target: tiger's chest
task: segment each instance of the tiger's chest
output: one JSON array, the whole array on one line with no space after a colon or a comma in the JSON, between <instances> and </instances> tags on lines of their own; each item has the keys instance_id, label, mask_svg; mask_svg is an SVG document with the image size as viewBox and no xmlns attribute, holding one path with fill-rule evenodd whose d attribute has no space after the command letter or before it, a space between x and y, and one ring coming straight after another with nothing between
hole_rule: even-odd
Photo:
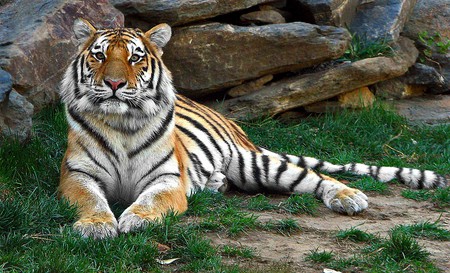
<instances>
[{"instance_id":1,"label":"tiger's chest","mask_svg":"<svg viewBox=\"0 0 450 273\"><path fill-rule=\"evenodd\" d=\"M88 158L90 153L99 164L93 164L91 167L93 172L98 174L100 180L103 181L104 189L107 199L111 202L120 202L126 204L133 202L151 183L160 173L178 172L178 162L170 156L171 150L173 150L170 139L171 132L167 130L155 132L143 128L142 131L133 134L121 132L116 130L110 130L102 129L101 134L103 141L99 141L89 137L90 147L91 152L85 155L86 162L90 162L93 160Z\"/></svg>"}]
</instances>

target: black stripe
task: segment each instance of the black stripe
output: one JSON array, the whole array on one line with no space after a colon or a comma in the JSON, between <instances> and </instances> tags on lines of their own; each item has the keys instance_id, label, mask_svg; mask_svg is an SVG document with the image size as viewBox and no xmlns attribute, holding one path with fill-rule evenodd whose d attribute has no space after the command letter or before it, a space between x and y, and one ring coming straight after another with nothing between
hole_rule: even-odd
<instances>
[{"instance_id":1,"label":"black stripe","mask_svg":"<svg viewBox=\"0 0 450 273\"><path fill-rule=\"evenodd\" d=\"M306 176L308 174L308 170L307 168L303 168L302 172L299 175L295 181L293 181L293 182L290 186L290 192L293 192L296 186L297 187L299 185Z\"/></svg>"},{"instance_id":2,"label":"black stripe","mask_svg":"<svg viewBox=\"0 0 450 273\"><path fill-rule=\"evenodd\" d=\"M305 160L303 156L299 156L298 159L298 161L296 165L299 167L303 167L302 168L306 167Z\"/></svg>"},{"instance_id":3,"label":"black stripe","mask_svg":"<svg viewBox=\"0 0 450 273\"><path fill-rule=\"evenodd\" d=\"M277 170L277 173L275 179L276 184L278 185L280 181L279 181L281 176L288 168L286 161L280 161L281 163Z\"/></svg>"},{"instance_id":4,"label":"black stripe","mask_svg":"<svg viewBox=\"0 0 450 273\"><path fill-rule=\"evenodd\" d=\"M87 148L87 147L83 145L80 141L77 141L77 143L87 155L90 160L96 165L100 168L104 170L111 178L112 176L106 168L106 167L96 160L95 158L90 152Z\"/></svg>"},{"instance_id":5,"label":"black stripe","mask_svg":"<svg viewBox=\"0 0 450 273\"><path fill-rule=\"evenodd\" d=\"M85 57L84 55L81 55L80 67L81 71L80 70L81 81L79 82L84 83L85 83L84 71L84 67Z\"/></svg>"},{"instance_id":6,"label":"black stripe","mask_svg":"<svg viewBox=\"0 0 450 273\"><path fill-rule=\"evenodd\" d=\"M159 102L161 100L162 92L164 91L160 90L160 86L162 81L163 69L163 67L160 60L158 60L159 75L158 78L156 86L156 95L155 100Z\"/></svg>"},{"instance_id":7,"label":"black stripe","mask_svg":"<svg viewBox=\"0 0 450 273\"><path fill-rule=\"evenodd\" d=\"M269 164L270 158L266 155L262 155L263 168L265 176L266 183L268 183L269 177Z\"/></svg>"},{"instance_id":8,"label":"black stripe","mask_svg":"<svg viewBox=\"0 0 450 273\"><path fill-rule=\"evenodd\" d=\"M151 89L155 88L154 87L153 83L155 71L155 62L154 58L151 58L151 75L149 87Z\"/></svg>"},{"instance_id":9,"label":"black stripe","mask_svg":"<svg viewBox=\"0 0 450 273\"><path fill-rule=\"evenodd\" d=\"M206 170L203 166L203 164L196 154L194 153L192 153L190 154L197 169L199 169L201 173L205 178L209 178L210 177L212 173L211 172Z\"/></svg>"},{"instance_id":10,"label":"black stripe","mask_svg":"<svg viewBox=\"0 0 450 273\"><path fill-rule=\"evenodd\" d=\"M189 130L179 125L176 125L177 128L188 137L193 140L206 156L213 166L215 167L214 159L213 156L209 150L201 140Z\"/></svg>"},{"instance_id":11,"label":"black stripe","mask_svg":"<svg viewBox=\"0 0 450 273\"><path fill-rule=\"evenodd\" d=\"M158 128L155 128L152 135L142 144L137 148L129 152L128 153L128 158L132 158L144 150L148 148L154 143L160 139L167 130L167 128L170 123L173 119L174 107L172 107Z\"/></svg>"},{"instance_id":12,"label":"black stripe","mask_svg":"<svg viewBox=\"0 0 450 273\"><path fill-rule=\"evenodd\" d=\"M290 161L288 157L285 153L282 153L281 155L282 159L288 162L290 162Z\"/></svg>"},{"instance_id":13,"label":"black stripe","mask_svg":"<svg viewBox=\"0 0 450 273\"><path fill-rule=\"evenodd\" d=\"M101 134L88 124L89 123L82 118L82 117L77 114L71 109L69 108L68 112L72 119L74 120L93 138L106 150L111 154L112 154L117 161L120 160L118 156L114 151L111 145Z\"/></svg>"},{"instance_id":14,"label":"black stripe","mask_svg":"<svg viewBox=\"0 0 450 273\"><path fill-rule=\"evenodd\" d=\"M323 167L324 163L324 160L319 160L315 167L314 168L314 169L318 169L319 170Z\"/></svg>"},{"instance_id":15,"label":"black stripe","mask_svg":"<svg viewBox=\"0 0 450 273\"><path fill-rule=\"evenodd\" d=\"M108 160L113 167L115 172L118 179L119 185L122 185L122 179L118 168L116 164L115 165L111 157L108 153L105 153L105 154L108 159Z\"/></svg>"},{"instance_id":16,"label":"black stripe","mask_svg":"<svg viewBox=\"0 0 450 273\"><path fill-rule=\"evenodd\" d=\"M170 152L159 161L155 164L140 178L136 184L137 185L139 185L141 181L145 178L150 175L157 169L162 165L168 161L173 155L174 154L174 150L173 148Z\"/></svg>"},{"instance_id":17,"label":"black stripe","mask_svg":"<svg viewBox=\"0 0 450 273\"><path fill-rule=\"evenodd\" d=\"M374 180L379 180L379 176L381 168L382 167L374 166L377 168L375 174L374 178L376 179Z\"/></svg>"},{"instance_id":18,"label":"black stripe","mask_svg":"<svg viewBox=\"0 0 450 273\"><path fill-rule=\"evenodd\" d=\"M420 178L418 182L418 189L422 189L424 188L425 172L426 171L421 170L421 172L420 170L421 174Z\"/></svg>"},{"instance_id":19,"label":"black stripe","mask_svg":"<svg viewBox=\"0 0 450 273\"><path fill-rule=\"evenodd\" d=\"M80 56L78 56L72 64L72 76L74 84L75 89L74 90L75 97L76 99L80 99L82 97L78 84L79 79L78 74L78 65L80 58Z\"/></svg>"},{"instance_id":20,"label":"black stripe","mask_svg":"<svg viewBox=\"0 0 450 273\"><path fill-rule=\"evenodd\" d=\"M106 194L106 185L100 178L93 174L87 172L83 170L70 166L70 165L66 160L66 167L69 172L77 172L85 175L89 177L97 183L97 184L103 192L104 193Z\"/></svg>"},{"instance_id":21,"label":"black stripe","mask_svg":"<svg viewBox=\"0 0 450 273\"><path fill-rule=\"evenodd\" d=\"M315 194L317 198L320 198L318 199L322 200L322 196L320 196L318 195L318 191L321 185L324 180L324 179L321 178L319 182L318 182L314 191ZM323 190L322 193L323 195Z\"/></svg>"},{"instance_id":22,"label":"black stripe","mask_svg":"<svg viewBox=\"0 0 450 273\"><path fill-rule=\"evenodd\" d=\"M193 125L195 127L206 134L207 135L209 140L213 145L217 151L221 153L223 156L223 152L215 140L210 133L202 124L188 116L185 115L178 112L177 111L176 115L181 118L187 121Z\"/></svg>"},{"instance_id":23,"label":"black stripe","mask_svg":"<svg viewBox=\"0 0 450 273\"><path fill-rule=\"evenodd\" d=\"M239 150L237 150L238 156L239 171L240 173L241 182L243 185L246 184L245 169L245 164L243 156Z\"/></svg>"},{"instance_id":24,"label":"black stripe","mask_svg":"<svg viewBox=\"0 0 450 273\"><path fill-rule=\"evenodd\" d=\"M253 176L255 181L259 186L261 189L265 189L265 187L262 182L261 177L261 173L259 168L257 164L256 157L256 153L253 151L251 151L252 161L252 166Z\"/></svg>"},{"instance_id":25,"label":"black stripe","mask_svg":"<svg viewBox=\"0 0 450 273\"><path fill-rule=\"evenodd\" d=\"M405 184L405 181L401 175L401 174L403 170L403 168L399 168L397 172L396 173L396 177L399 182L403 184Z\"/></svg>"},{"instance_id":26,"label":"black stripe","mask_svg":"<svg viewBox=\"0 0 450 273\"><path fill-rule=\"evenodd\" d=\"M199 182L200 180L200 172L199 168L202 167L201 164L197 164L197 158L192 155L187 149L183 142L180 139L180 142L184 150L188 156L190 161L191 161L194 168L195 173L197 176ZM191 181L193 183L195 187L197 187L201 188L199 184L192 178L192 174L189 168L188 169L188 174Z\"/></svg>"},{"instance_id":27,"label":"black stripe","mask_svg":"<svg viewBox=\"0 0 450 273\"><path fill-rule=\"evenodd\" d=\"M178 173L163 173L159 175L153 179L149 181L145 184L143 188L139 194L139 195L143 193L146 189L158 179L164 176L173 176L180 177L180 174Z\"/></svg>"}]
</instances>

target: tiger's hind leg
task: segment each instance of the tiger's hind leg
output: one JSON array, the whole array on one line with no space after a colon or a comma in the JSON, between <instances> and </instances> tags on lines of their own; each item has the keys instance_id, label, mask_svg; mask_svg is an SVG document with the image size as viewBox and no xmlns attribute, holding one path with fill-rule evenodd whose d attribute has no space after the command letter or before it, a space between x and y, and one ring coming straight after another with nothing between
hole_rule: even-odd
<instances>
[{"instance_id":1,"label":"tiger's hind leg","mask_svg":"<svg viewBox=\"0 0 450 273\"><path fill-rule=\"evenodd\" d=\"M362 211L368 207L367 199L366 195L359 190L351 188L333 178L318 173L308 168L302 168L278 157L244 149L245 148L239 147L235 156L231 161L226 176L239 188L249 191L263 191L268 190L286 193L312 193L319 199L323 201L326 206L334 211L351 215Z\"/></svg>"}]
</instances>

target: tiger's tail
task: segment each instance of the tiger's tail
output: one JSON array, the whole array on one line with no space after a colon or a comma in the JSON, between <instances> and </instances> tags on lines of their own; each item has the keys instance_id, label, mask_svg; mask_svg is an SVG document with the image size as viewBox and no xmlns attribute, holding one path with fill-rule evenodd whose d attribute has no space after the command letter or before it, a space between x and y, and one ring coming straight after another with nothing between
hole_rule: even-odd
<instances>
[{"instance_id":1,"label":"tiger's tail","mask_svg":"<svg viewBox=\"0 0 450 273\"><path fill-rule=\"evenodd\" d=\"M396 178L401 182L413 188L425 188L444 187L447 182L444 177L431 171L423 171L407 168L369 166L364 164L354 163L339 165L308 157L278 154L264 149L250 150L240 146L232 158L225 174L226 178L239 188L247 191L260 192L274 191L285 193L311 193L324 202L325 205L334 211L351 215L363 211L368 207L367 196L358 189L351 188L335 179L317 171L323 171L329 173L349 172L359 175L369 175L382 182L386 182Z\"/></svg>"},{"instance_id":2,"label":"tiger's tail","mask_svg":"<svg viewBox=\"0 0 450 273\"><path fill-rule=\"evenodd\" d=\"M445 187L448 183L445 177L433 171L402 167L392 167L368 165L359 163L350 163L342 165L332 163L311 157L279 154L263 149L262 148L263 153L286 161L297 166L304 168L309 168L318 171L332 174L335 173L349 173L362 176L369 176L380 182L388 182L395 179L413 189L425 189Z\"/></svg>"}]
</instances>

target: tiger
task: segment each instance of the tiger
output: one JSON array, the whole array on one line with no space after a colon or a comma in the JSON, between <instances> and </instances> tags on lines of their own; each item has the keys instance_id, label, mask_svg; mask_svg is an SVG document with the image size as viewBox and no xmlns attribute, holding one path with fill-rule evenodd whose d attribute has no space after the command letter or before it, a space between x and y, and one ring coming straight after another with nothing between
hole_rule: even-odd
<instances>
[{"instance_id":1,"label":"tiger","mask_svg":"<svg viewBox=\"0 0 450 273\"><path fill-rule=\"evenodd\" d=\"M329 208L338 213L353 215L368 209L368 198L362 191L347 186L327 174L347 172L371 177L384 183L395 179L412 188L423 189L443 187L447 184L447 179L433 171L407 168L373 166L360 163L336 164L312 157L291 155L273 152L253 144L236 122L205 106L177 93L172 82L172 76L162 59L164 46L168 43L172 35L171 26L162 23L145 32L138 29L121 27L98 29L86 20L80 18L74 21L73 31L78 44L78 54L67 68L60 86L60 93L68 123L67 148L62 162L58 195L77 207L78 217L72 228L82 236L97 239L109 238L143 229L151 222L160 219L170 211L181 214L188 209L188 197L202 190L224 192L231 186L245 192L276 192L286 194L312 194ZM110 205L120 203L126 207L117 219Z\"/></svg>"}]
</instances>

